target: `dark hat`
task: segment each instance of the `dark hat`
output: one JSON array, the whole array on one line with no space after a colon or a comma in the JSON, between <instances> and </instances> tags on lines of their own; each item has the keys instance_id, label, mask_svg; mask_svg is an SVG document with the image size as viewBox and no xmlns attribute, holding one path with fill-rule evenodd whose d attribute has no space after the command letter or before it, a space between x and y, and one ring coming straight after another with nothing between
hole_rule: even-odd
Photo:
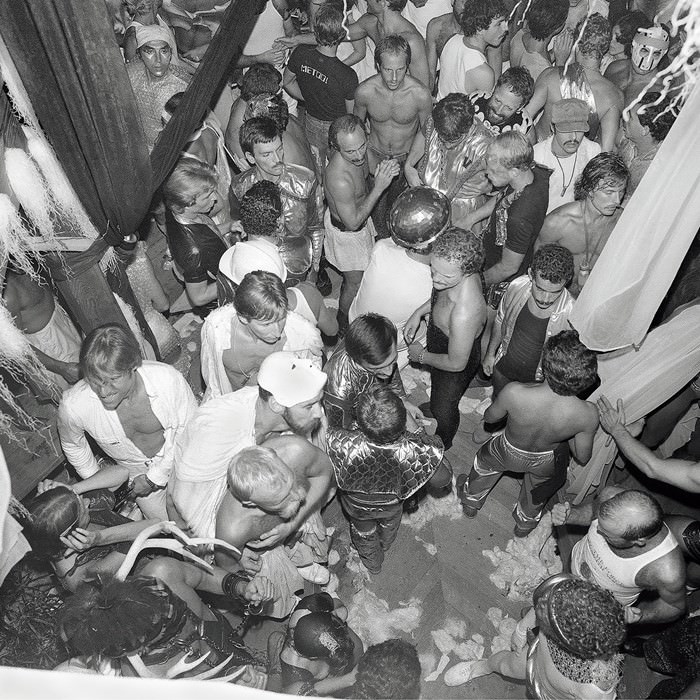
<instances>
[{"instance_id":1,"label":"dark hat","mask_svg":"<svg viewBox=\"0 0 700 700\"><path fill-rule=\"evenodd\" d=\"M553 105L552 112L551 123L557 126L557 130L561 132L572 132L576 131L587 132L589 129L589 118L590 110L588 104L582 100L574 98L570 98L561 100Z\"/></svg>"}]
</instances>

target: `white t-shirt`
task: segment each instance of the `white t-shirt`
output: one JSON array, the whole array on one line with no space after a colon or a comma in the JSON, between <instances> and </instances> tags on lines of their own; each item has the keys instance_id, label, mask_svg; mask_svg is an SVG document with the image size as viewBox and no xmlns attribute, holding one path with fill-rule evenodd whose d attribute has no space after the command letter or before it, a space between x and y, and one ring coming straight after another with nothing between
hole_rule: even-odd
<instances>
[{"instance_id":1,"label":"white t-shirt","mask_svg":"<svg viewBox=\"0 0 700 700\"><path fill-rule=\"evenodd\" d=\"M383 239L374 244L369 264L364 273L359 290L349 310L349 318L350 322L360 315L371 312L380 314L390 319L398 329L398 350L406 349L403 337L403 328L410 315L430 298L432 290L432 283L430 267L409 257L406 251L390 239Z\"/></svg>"},{"instance_id":2,"label":"white t-shirt","mask_svg":"<svg viewBox=\"0 0 700 700\"><path fill-rule=\"evenodd\" d=\"M536 144L534 148L534 158L536 162L549 168L553 171L549 181L549 198L548 213L566 203L574 202L574 188L576 183L587 163L595 156L601 152L601 145L584 137L580 144L576 154L563 158L557 158L552 152L553 135L549 138Z\"/></svg>"},{"instance_id":3,"label":"white t-shirt","mask_svg":"<svg viewBox=\"0 0 700 700\"><path fill-rule=\"evenodd\" d=\"M427 26L431 19L452 12L452 5L450 0L429 0L421 7L416 7L411 0L408 1L401 14L415 26L424 39L426 36Z\"/></svg>"},{"instance_id":4,"label":"white t-shirt","mask_svg":"<svg viewBox=\"0 0 700 700\"><path fill-rule=\"evenodd\" d=\"M487 62L485 56L479 51L466 46L463 40L463 35L457 34L449 39L443 49L440 59L440 74L438 84L437 101L441 100L450 93L458 93L469 94L475 91L471 86L467 84L466 74L470 71Z\"/></svg>"}]
</instances>

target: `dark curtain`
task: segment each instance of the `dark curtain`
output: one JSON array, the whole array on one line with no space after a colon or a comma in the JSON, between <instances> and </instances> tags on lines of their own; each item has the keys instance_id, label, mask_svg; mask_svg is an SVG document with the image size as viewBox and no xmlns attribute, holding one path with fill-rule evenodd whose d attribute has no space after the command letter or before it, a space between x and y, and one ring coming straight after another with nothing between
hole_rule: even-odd
<instances>
[{"instance_id":1,"label":"dark curtain","mask_svg":"<svg viewBox=\"0 0 700 700\"><path fill-rule=\"evenodd\" d=\"M124 236L134 231L143 217L150 201L151 176L148 153L129 81L114 34L105 3L99 0L4 0L0 5L0 30L40 122L70 181L97 229L102 233L107 244L118 244Z\"/></svg>"}]
</instances>

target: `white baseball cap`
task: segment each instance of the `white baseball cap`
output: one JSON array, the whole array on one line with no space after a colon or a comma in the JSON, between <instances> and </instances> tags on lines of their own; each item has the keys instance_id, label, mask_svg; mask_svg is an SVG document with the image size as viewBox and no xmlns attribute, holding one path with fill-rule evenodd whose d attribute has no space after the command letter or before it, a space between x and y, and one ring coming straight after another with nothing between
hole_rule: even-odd
<instances>
[{"instance_id":1,"label":"white baseball cap","mask_svg":"<svg viewBox=\"0 0 700 700\"><path fill-rule=\"evenodd\" d=\"M284 282L287 277L287 271L276 245L270 241L259 239L251 241L242 241L237 243L223 254L219 263L219 270L236 284L240 284L243 278L247 273L259 270L274 273Z\"/></svg>"},{"instance_id":2,"label":"white baseball cap","mask_svg":"<svg viewBox=\"0 0 700 700\"><path fill-rule=\"evenodd\" d=\"M258 385L272 394L276 401L284 407L288 408L310 400L318 396L325 386L328 376L316 366L312 360L299 358L292 352L274 352L263 360L258 373Z\"/></svg>"}]
</instances>

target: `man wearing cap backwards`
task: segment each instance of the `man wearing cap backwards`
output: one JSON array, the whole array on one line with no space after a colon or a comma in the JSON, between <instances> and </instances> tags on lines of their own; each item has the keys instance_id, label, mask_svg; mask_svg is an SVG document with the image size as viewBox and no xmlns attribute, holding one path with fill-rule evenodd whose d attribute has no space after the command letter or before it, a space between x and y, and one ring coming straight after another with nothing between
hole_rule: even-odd
<instances>
[{"instance_id":1,"label":"man wearing cap backwards","mask_svg":"<svg viewBox=\"0 0 700 700\"><path fill-rule=\"evenodd\" d=\"M605 72L605 77L611 81L624 92L624 105L628 106L638 96L641 91L655 80L660 61L668 52L670 41L669 34L663 26L655 25L647 28L640 27L632 41L631 52L631 57L618 60L612 63ZM656 90L661 87L660 83L654 86Z\"/></svg>"},{"instance_id":2,"label":"man wearing cap backwards","mask_svg":"<svg viewBox=\"0 0 700 700\"><path fill-rule=\"evenodd\" d=\"M551 125L552 136L534 146L534 157L536 162L551 169L552 173L549 182L549 202L547 213L568 202L574 201L574 192L575 184L587 163L602 150L600 145L586 138L589 127L589 109L587 104L581 100L570 98L561 101L553 105Z\"/></svg>"},{"instance_id":3,"label":"man wearing cap backwards","mask_svg":"<svg viewBox=\"0 0 700 700\"><path fill-rule=\"evenodd\" d=\"M259 538L267 548L283 542L313 514L319 519L318 510L326 502L331 491L332 468L326 455L306 440L319 437L324 416L321 401L327 376L310 361L300 359L288 352L275 352L262 362L258 375L258 384L214 399L200 406L189 423L177 446L174 471L168 487L168 516L192 531L195 536L213 537L216 531L217 513L227 491L227 471L232 458L244 448L262 444L272 437L275 441L274 448L277 455L296 475L300 483L308 482L307 496L297 513ZM319 535L323 535L317 520L312 529Z\"/></svg>"},{"instance_id":4,"label":"man wearing cap backwards","mask_svg":"<svg viewBox=\"0 0 700 700\"><path fill-rule=\"evenodd\" d=\"M351 322L363 314L374 312L387 318L396 326L398 333L397 349L399 370L408 364L407 346L403 337L403 327L414 310L430 299L432 284L430 269L430 254L432 242L449 222L449 205L445 197L426 187L410 189L401 194L393 206L390 221L391 238L378 240L373 249L369 264L350 309L349 318ZM410 209L423 212L432 211L434 220L429 230L416 227L410 230L400 213ZM412 207L406 204L412 193L431 196L437 203L432 207L430 201L422 199ZM425 338L425 328L421 327L418 341ZM391 271L391 285L386 284L388 271Z\"/></svg>"},{"instance_id":5,"label":"man wearing cap backwards","mask_svg":"<svg viewBox=\"0 0 700 700\"><path fill-rule=\"evenodd\" d=\"M172 73L170 66L172 55L169 32L160 25L136 27L137 54L140 60L127 64L126 68L135 97L149 150L152 149L162 128L161 116L166 103L173 95L187 90L187 83Z\"/></svg>"},{"instance_id":6,"label":"man wearing cap backwards","mask_svg":"<svg viewBox=\"0 0 700 700\"><path fill-rule=\"evenodd\" d=\"M326 236L324 243L324 252L329 262L341 273L343 278L338 305L338 320L341 330L347 329L349 308L359 288L364 271L368 266L375 237L375 231L370 215L380 197L399 173L400 165L394 160L383 160L376 167L373 184L369 186L369 168L367 154L367 132L363 121L355 115L346 115L335 120L329 130L329 144L332 150L326 170L324 189L328 204L325 220Z\"/></svg>"}]
</instances>

